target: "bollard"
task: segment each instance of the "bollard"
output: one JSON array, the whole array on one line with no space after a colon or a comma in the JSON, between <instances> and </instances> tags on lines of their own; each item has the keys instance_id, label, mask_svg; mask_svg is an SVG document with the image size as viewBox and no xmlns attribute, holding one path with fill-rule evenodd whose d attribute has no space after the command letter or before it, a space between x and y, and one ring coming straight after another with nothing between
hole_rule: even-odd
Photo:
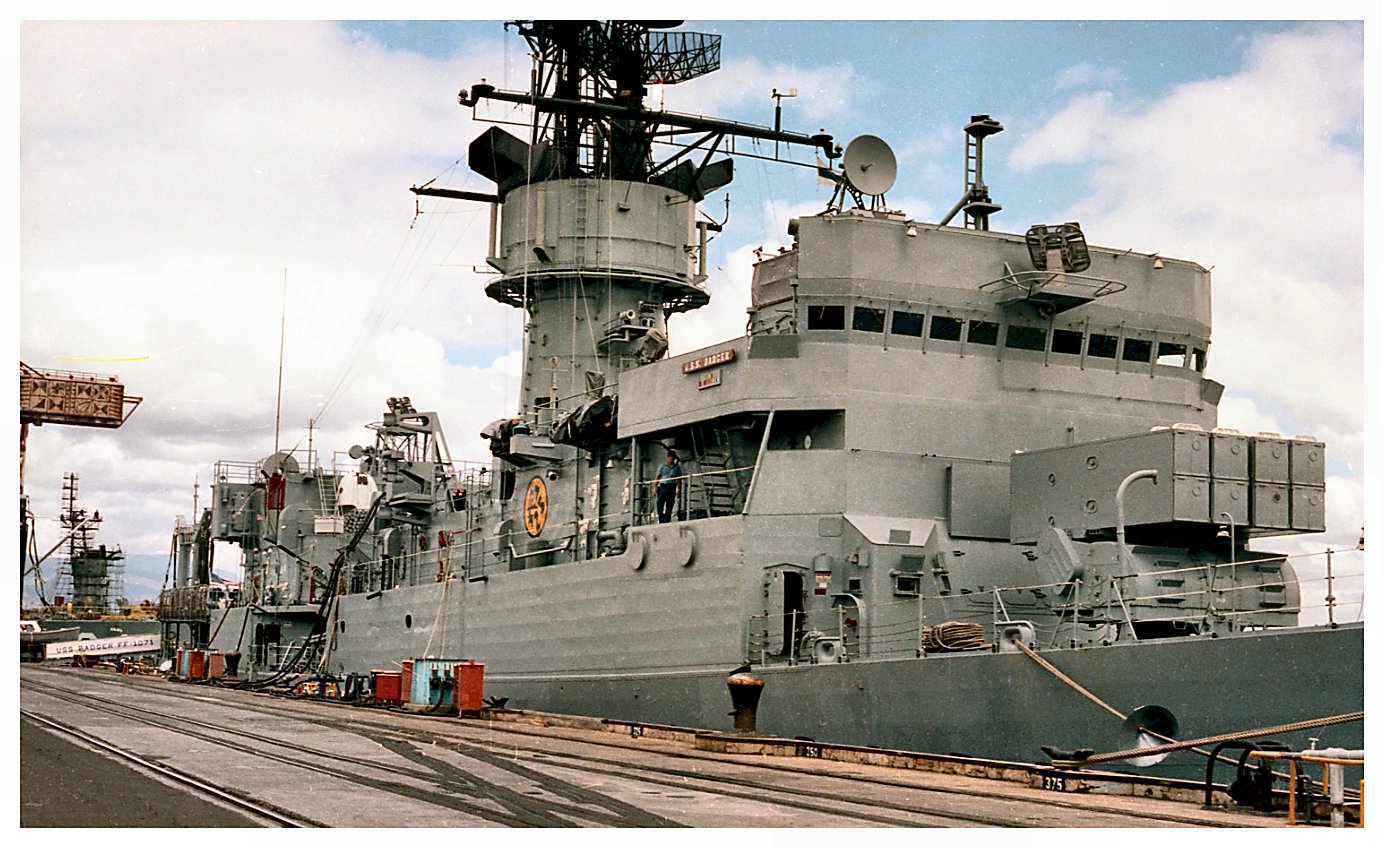
<instances>
[{"instance_id":1,"label":"bollard","mask_svg":"<svg viewBox=\"0 0 1384 848\"><path fill-rule=\"evenodd\" d=\"M730 714L733 718L735 732L750 734L755 732L756 726L757 707L764 688L764 679L747 670L732 673L727 682L733 708Z\"/></svg>"},{"instance_id":2,"label":"bollard","mask_svg":"<svg viewBox=\"0 0 1384 848\"><path fill-rule=\"evenodd\" d=\"M1332 828L1344 827L1345 823L1344 810L1344 766L1338 763L1332 763L1327 765L1328 779L1328 785L1327 789L1331 810L1330 815Z\"/></svg>"}]
</instances>

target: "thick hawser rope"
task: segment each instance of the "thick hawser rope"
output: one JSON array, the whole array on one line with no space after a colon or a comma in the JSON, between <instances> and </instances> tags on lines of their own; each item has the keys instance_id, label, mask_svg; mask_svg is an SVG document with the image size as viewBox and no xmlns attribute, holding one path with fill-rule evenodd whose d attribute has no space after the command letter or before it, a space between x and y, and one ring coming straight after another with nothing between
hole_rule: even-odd
<instances>
[{"instance_id":1,"label":"thick hawser rope","mask_svg":"<svg viewBox=\"0 0 1384 848\"><path fill-rule=\"evenodd\" d=\"M1265 727L1252 730L1227 733L1159 746L1100 754L1078 761L1054 760L1053 765L1061 767L1094 764L1141 756L1152 756L1190 748L1204 754L1197 746L1298 731L1363 720L1365 711L1356 712ZM1167 738L1144 729L1140 731L1161 738Z\"/></svg>"},{"instance_id":2,"label":"thick hawser rope","mask_svg":"<svg viewBox=\"0 0 1384 848\"><path fill-rule=\"evenodd\" d=\"M1212 753L1198 746L1219 744L1223 742L1297 731L1363 720L1364 711L1352 713L1206 737L1182 742L1144 728L1139 731L1170 744L1159 746L1120 751L1096 755L1080 760L1053 760L1054 767L1076 767L1190 749L1203 756L1210 757ZM1073 680L1019 639L1011 639L1012 643L1040 666L1077 692L1123 722L1127 717ZM1238 761L1224 755L1217 755L1217 761L1238 765ZM1287 779L1287 774L1274 772L1275 776Z\"/></svg>"}]
</instances>

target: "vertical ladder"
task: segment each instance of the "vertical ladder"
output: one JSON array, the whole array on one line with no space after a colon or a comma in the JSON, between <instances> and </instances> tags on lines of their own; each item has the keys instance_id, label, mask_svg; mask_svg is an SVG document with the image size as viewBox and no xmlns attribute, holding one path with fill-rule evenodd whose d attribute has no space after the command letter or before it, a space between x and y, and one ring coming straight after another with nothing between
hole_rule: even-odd
<instances>
[{"instance_id":1,"label":"vertical ladder","mask_svg":"<svg viewBox=\"0 0 1384 848\"><path fill-rule=\"evenodd\" d=\"M334 516L337 512L337 493L336 482L338 478L336 474L326 474L323 469L319 468L314 471L316 475L319 500L317 515L324 517Z\"/></svg>"}]
</instances>

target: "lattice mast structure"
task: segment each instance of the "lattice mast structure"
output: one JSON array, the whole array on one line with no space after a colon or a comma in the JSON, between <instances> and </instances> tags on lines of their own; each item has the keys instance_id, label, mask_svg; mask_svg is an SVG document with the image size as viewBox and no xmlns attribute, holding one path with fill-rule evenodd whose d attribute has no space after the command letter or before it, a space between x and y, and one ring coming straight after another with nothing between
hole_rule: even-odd
<instances>
[{"instance_id":1,"label":"lattice mast structure","mask_svg":"<svg viewBox=\"0 0 1384 848\"><path fill-rule=\"evenodd\" d=\"M58 577L57 593L70 598L73 613L81 615L100 615L109 611L112 603L123 591L123 553L118 546L112 548L94 543L102 519L98 510L90 513L78 504L79 476L70 472L64 475L63 490L63 510L60 516L61 525L68 534L66 562Z\"/></svg>"},{"instance_id":2,"label":"lattice mast structure","mask_svg":"<svg viewBox=\"0 0 1384 848\"><path fill-rule=\"evenodd\" d=\"M647 109L648 86L678 84L718 69L721 37L703 33L662 31L680 22L521 21L509 23L527 40L535 60L530 91L503 91L483 82L460 93L461 105L475 109L490 100L530 110L526 140L494 125L473 141L467 154L471 169L496 183L494 195L423 186L412 189L419 195L486 201L493 205L488 263L501 273L485 287L489 297L527 311L520 417L542 428L564 412L612 392L622 370L663 357L667 349L667 316L707 305L705 258L708 233L720 230L715 222L698 219L697 202L733 180L732 159L715 155L731 149L730 139L745 137L820 148L829 159L841 153L826 134L811 136L737 122Z\"/></svg>"}]
</instances>

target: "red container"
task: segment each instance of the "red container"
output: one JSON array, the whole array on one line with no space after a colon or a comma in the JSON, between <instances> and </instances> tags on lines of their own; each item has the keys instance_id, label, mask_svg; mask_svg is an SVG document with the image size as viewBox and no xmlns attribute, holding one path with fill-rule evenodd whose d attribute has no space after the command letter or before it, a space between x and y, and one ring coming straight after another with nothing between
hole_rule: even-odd
<instances>
[{"instance_id":1,"label":"red container","mask_svg":"<svg viewBox=\"0 0 1384 848\"><path fill-rule=\"evenodd\" d=\"M208 656L208 663L207 674L210 679L220 679L225 676L225 654L221 652L211 652Z\"/></svg>"},{"instance_id":2,"label":"red container","mask_svg":"<svg viewBox=\"0 0 1384 848\"><path fill-rule=\"evenodd\" d=\"M403 673L385 670L372 670L372 689L376 701L395 704L403 703L402 686Z\"/></svg>"},{"instance_id":3,"label":"red container","mask_svg":"<svg viewBox=\"0 0 1384 848\"><path fill-rule=\"evenodd\" d=\"M176 677L182 674L183 666L183 660L184 648L177 648L175 653L174 664L172 668L172 676Z\"/></svg>"},{"instance_id":4,"label":"red container","mask_svg":"<svg viewBox=\"0 0 1384 848\"><path fill-rule=\"evenodd\" d=\"M453 670L454 680L454 705L459 714L478 714L483 706L483 692L484 664L468 661L456 665Z\"/></svg>"},{"instance_id":5,"label":"red container","mask_svg":"<svg viewBox=\"0 0 1384 848\"><path fill-rule=\"evenodd\" d=\"M207 652L202 650L194 650L190 652L189 667L189 679L196 680L201 680L206 678L207 674Z\"/></svg>"},{"instance_id":6,"label":"red container","mask_svg":"<svg viewBox=\"0 0 1384 848\"><path fill-rule=\"evenodd\" d=\"M402 667L401 678L401 700L407 701L411 699L413 672L413 659L406 659L401 662Z\"/></svg>"}]
</instances>

